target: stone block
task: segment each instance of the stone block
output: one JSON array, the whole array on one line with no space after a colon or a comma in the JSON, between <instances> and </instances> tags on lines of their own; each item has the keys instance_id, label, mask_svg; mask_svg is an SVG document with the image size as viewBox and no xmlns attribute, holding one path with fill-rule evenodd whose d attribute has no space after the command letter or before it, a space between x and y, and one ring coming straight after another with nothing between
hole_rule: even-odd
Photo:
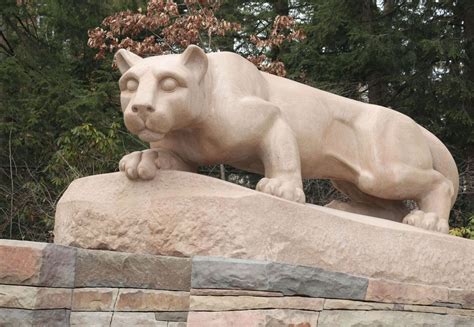
<instances>
[{"instance_id":1,"label":"stone block","mask_svg":"<svg viewBox=\"0 0 474 327\"><path fill-rule=\"evenodd\" d=\"M120 289L115 309L117 311L189 311L189 293L180 291L143 290L137 289Z\"/></svg>"},{"instance_id":2,"label":"stone block","mask_svg":"<svg viewBox=\"0 0 474 327\"><path fill-rule=\"evenodd\" d=\"M113 311L114 307L117 297L118 293L118 289L106 288L78 288L73 290L72 310L77 311Z\"/></svg>"},{"instance_id":3,"label":"stone block","mask_svg":"<svg viewBox=\"0 0 474 327\"><path fill-rule=\"evenodd\" d=\"M205 295L214 296L244 296L277 297L281 297L284 295L279 292L257 291L247 290L223 289L191 289L190 295L198 295L207 296Z\"/></svg>"},{"instance_id":4,"label":"stone block","mask_svg":"<svg viewBox=\"0 0 474 327\"><path fill-rule=\"evenodd\" d=\"M454 308L458 309L462 308L462 305L458 303L447 302L443 302L437 301L432 304L432 306L444 307L449 308Z\"/></svg>"},{"instance_id":5,"label":"stone block","mask_svg":"<svg viewBox=\"0 0 474 327\"><path fill-rule=\"evenodd\" d=\"M70 315L70 326L76 326L80 327L91 326L110 326L112 319L113 312L77 312L73 311Z\"/></svg>"},{"instance_id":6,"label":"stone block","mask_svg":"<svg viewBox=\"0 0 474 327\"><path fill-rule=\"evenodd\" d=\"M72 289L39 287L8 285L0 285L0 307L7 308L32 309L70 309L71 307Z\"/></svg>"},{"instance_id":7,"label":"stone block","mask_svg":"<svg viewBox=\"0 0 474 327\"><path fill-rule=\"evenodd\" d=\"M10 309L0 308L0 326L43 326L60 327L69 326L70 311L65 309L43 310Z\"/></svg>"},{"instance_id":8,"label":"stone block","mask_svg":"<svg viewBox=\"0 0 474 327\"><path fill-rule=\"evenodd\" d=\"M437 326L446 326L467 327L473 325L474 320L467 317L444 315L429 313L413 312L391 311L361 311L339 310L326 310L321 312L318 323L318 327L351 326L370 326L391 327L396 326L403 327L407 326L414 327Z\"/></svg>"},{"instance_id":9,"label":"stone block","mask_svg":"<svg viewBox=\"0 0 474 327\"><path fill-rule=\"evenodd\" d=\"M447 308L447 314L452 315L467 316L472 317L474 318L474 314L474 310L456 309L451 308ZM473 320L472 320L474 324L474 319Z\"/></svg>"},{"instance_id":10,"label":"stone block","mask_svg":"<svg viewBox=\"0 0 474 327\"><path fill-rule=\"evenodd\" d=\"M403 311L422 312L429 313L446 314L448 309L449 308L443 307L430 306L416 305L403 305Z\"/></svg>"},{"instance_id":11,"label":"stone block","mask_svg":"<svg viewBox=\"0 0 474 327\"><path fill-rule=\"evenodd\" d=\"M0 308L0 326L10 327L11 326L31 326L33 322L33 310L18 309L4 308Z\"/></svg>"},{"instance_id":12,"label":"stone block","mask_svg":"<svg viewBox=\"0 0 474 327\"><path fill-rule=\"evenodd\" d=\"M60 288L53 288L39 287L37 290L35 306L35 309L71 309L72 295L72 289Z\"/></svg>"},{"instance_id":13,"label":"stone block","mask_svg":"<svg viewBox=\"0 0 474 327\"><path fill-rule=\"evenodd\" d=\"M77 255L75 287L116 287L145 288L169 290L182 290L189 291L190 287L191 273L191 264L190 259L142 254L123 253L117 252L93 250L87 250L79 249Z\"/></svg>"},{"instance_id":14,"label":"stone block","mask_svg":"<svg viewBox=\"0 0 474 327\"><path fill-rule=\"evenodd\" d=\"M75 264L77 248L61 246L53 244L48 244L44 249L42 255L42 264L39 279L39 285L54 287L74 287Z\"/></svg>"},{"instance_id":15,"label":"stone block","mask_svg":"<svg viewBox=\"0 0 474 327\"><path fill-rule=\"evenodd\" d=\"M460 304L463 308L468 309L474 309L474 291L472 290L453 289L449 289L448 296L448 302L452 303L456 303Z\"/></svg>"},{"instance_id":16,"label":"stone block","mask_svg":"<svg viewBox=\"0 0 474 327\"><path fill-rule=\"evenodd\" d=\"M281 292L286 295L302 295L314 297L335 298L361 300L365 298L368 282L366 278L357 277L342 273L327 271L318 268L276 263L269 263L267 271L268 281L270 286L269 290Z\"/></svg>"},{"instance_id":17,"label":"stone block","mask_svg":"<svg viewBox=\"0 0 474 327\"><path fill-rule=\"evenodd\" d=\"M0 285L0 307L9 308L34 309L36 300L37 288L35 287L24 286L4 285Z\"/></svg>"},{"instance_id":18,"label":"stone block","mask_svg":"<svg viewBox=\"0 0 474 327\"><path fill-rule=\"evenodd\" d=\"M394 310L394 304L386 303L367 302L359 301L344 300L336 299L325 299L324 304L324 310L338 310L336 309L351 310Z\"/></svg>"},{"instance_id":19,"label":"stone block","mask_svg":"<svg viewBox=\"0 0 474 327\"><path fill-rule=\"evenodd\" d=\"M56 309L54 310L33 310L32 312L33 318L32 322L32 326L38 326L59 327L70 326L70 311L63 309Z\"/></svg>"},{"instance_id":20,"label":"stone block","mask_svg":"<svg viewBox=\"0 0 474 327\"><path fill-rule=\"evenodd\" d=\"M303 297L263 297L241 296L190 296L190 310L195 311L228 311L243 310L266 309L293 309L302 310L319 311L323 309L323 305L324 299Z\"/></svg>"},{"instance_id":21,"label":"stone block","mask_svg":"<svg viewBox=\"0 0 474 327\"><path fill-rule=\"evenodd\" d=\"M352 275L415 284L420 284L474 290L474 265L470 264L474 250L474 242L457 237L430 232L408 225L307 204L303 205L287 201L216 179L201 175L161 169L151 181L131 181L122 173L105 174L77 179L69 187L57 205L55 224L55 242L64 245L72 245L84 248L189 257L197 255L271 261L320 268L326 271L336 271ZM99 285L103 287L113 287L109 285Z\"/></svg>"},{"instance_id":22,"label":"stone block","mask_svg":"<svg viewBox=\"0 0 474 327\"><path fill-rule=\"evenodd\" d=\"M327 271L318 268L261 261L206 257L193 257L192 288L202 288L233 289L268 291L280 292L286 295L302 295L314 297L342 298L347 299L364 299L366 294L368 280L364 278L353 276L347 274Z\"/></svg>"},{"instance_id":23,"label":"stone block","mask_svg":"<svg viewBox=\"0 0 474 327\"><path fill-rule=\"evenodd\" d=\"M115 312L112 317L112 322L110 326L113 327L123 327L138 326L145 327L149 326L160 327L167 327L169 322L163 321L156 321L154 313L150 312Z\"/></svg>"},{"instance_id":24,"label":"stone block","mask_svg":"<svg viewBox=\"0 0 474 327\"><path fill-rule=\"evenodd\" d=\"M179 322L186 322L187 320L188 313L187 311L185 312L155 312L155 319L158 321Z\"/></svg>"},{"instance_id":25,"label":"stone block","mask_svg":"<svg viewBox=\"0 0 474 327\"><path fill-rule=\"evenodd\" d=\"M73 285L75 258L75 253L76 249L52 244L22 241L8 240L0 240L0 284L28 285L58 287L72 287Z\"/></svg>"},{"instance_id":26,"label":"stone block","mask_svg":"<svg viewBox=\"0 0 474 327\"><path fill-rule=\"evenodd\" d=\"M187 327L187 324L184 322L168 322L167 327Z\"/></svg>"},{"instance_id":27,"label":"stone block","mask_svg":"<svg viewBox=\"0 0 474 327\"><path fill-rule=\"evenodd\" d=\"M0 240L0 283L5 284L28 285L37 285L39 281L39 277L42 261L42 252L47 244L43 243L21 241L11 240Z\"/></svg>"},{"instance_id":28,"label":"stone block","mask_svg":"<svg viewBox=\"0 0 474 327\"><path fill-rule=\"evenodd\" d=\"M439 287L432 286L408 284L392 282L381 280L376 280L372 279L369 282L366 298L367 301L413 304L421 304L430 305L437 302L447 302L448 296L448 289Z\"/></svg>"},{"instance_id":29,"label":"stone block","mask_svg":"<svg viewBox=\"0 0 474 327\"><path fill-rule=\"evenodd\" d=\"M236 311L214 312L189 312L187 327L212 327L235 326L256 327L269 326L309 327L317 327L319 312L313 312L293 310L251 310L247 311Z\"/></svg>"},{"instance_id":30,"label":"stone block","mask_svg":"<svg viewBox=\"0 0 474 327\"><path fill-rule=\"evenodd\" d=\"M267 277L267 273L269 262L253 260L247 260L224 258L196 256L192 258L192 277L191 282L192 288L198 289L201 288L227 289L256 290L261 290L265 291L270 290L269 282Z\"/></svg>"}]
</instances>

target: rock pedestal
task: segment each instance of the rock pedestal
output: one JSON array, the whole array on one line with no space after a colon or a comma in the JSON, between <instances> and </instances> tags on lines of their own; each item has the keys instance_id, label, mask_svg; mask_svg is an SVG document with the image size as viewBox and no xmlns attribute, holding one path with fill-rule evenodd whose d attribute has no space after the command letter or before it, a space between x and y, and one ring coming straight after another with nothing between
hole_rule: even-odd
<instances>
[{"instance_id":1,"label":"rock pedestal","mask_svg":"<svg viewBox=\"0 0 474 327\"><path fill-rule=\"evenodd\" d=\"M403 224L312 205L302 205L284 200L216 179L196 174L173 171L160 171L153 181L129 181L122 172L81 178L73 182L58 203L55 228L55 243L91 249L98 249L171 256L216 256L230 258L261 260L313 267L367 278L384 279L396 282L474 290L474 242L456 237L434 233Z\"/></svg>"}]
</instances>

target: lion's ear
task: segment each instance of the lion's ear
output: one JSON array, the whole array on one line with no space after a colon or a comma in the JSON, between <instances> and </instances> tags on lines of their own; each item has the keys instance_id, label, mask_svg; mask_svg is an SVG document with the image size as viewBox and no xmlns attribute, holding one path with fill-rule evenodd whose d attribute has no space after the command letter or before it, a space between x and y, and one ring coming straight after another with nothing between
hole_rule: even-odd
<instances>
[{"instance_id":1,"label":"lion's ear","mask_svg":"<svg viewBox=\"0 0 474 327\"><path fill-rule=\"evenodd\" d=\"M143 59L139 56L129 51L124 49L119 49L115 55L115 62L120 70L121 74L123 74L132 66L136 64Z\"/></svg>"},{"instance_id":2,"label":"lion's ear","mask_svg":"<svg viewBox=\"0 0 474 327\"><path fill-rule=\"evenodd\" d=\"M200 82L204 76L207 71L208 65L208 59L206 55L203 50L199 47L194 45L189 45L186 49L181 56L182 56L182 60L184 65L191 71L196 75L198 82Z\"/></svg>"}]
</instances>

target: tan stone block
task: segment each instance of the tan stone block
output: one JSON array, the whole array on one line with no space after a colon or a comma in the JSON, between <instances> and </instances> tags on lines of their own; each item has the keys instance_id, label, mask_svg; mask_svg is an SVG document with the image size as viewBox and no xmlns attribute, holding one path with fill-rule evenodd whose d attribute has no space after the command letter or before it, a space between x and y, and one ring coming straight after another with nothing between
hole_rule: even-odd
<instances>
[{"instance_id":1,"label":"tan stone block","mask_svg":"<svg viewBox=\"0 0 474 327\"><path fill-rule=\"evenodd\" d=\"M370 279L366 296L367 301L398 303L415 304L432 304L436 302L447 302L448 296L448 289L439 287L421 285L400 283L381 280Z\"/></svg>"},{"instance_id":2,"label":"tan stone block","mask_svg":"<svg viewBox=\"0 0 474 327\"><path fill-rule=\"evenodd\" d=\"M9 308L36 309L70 309L71 305L72 289L58 288L34 287L30 286L4 285L0 285L0 307Z\"/></svg>"},{"instance_id":3,"label":"tan stone block","mask_svg":"<svg viewBox=\"0 0 474 327\"><path fill-rule=\"evenodd\" d=\"M416 305L403 305L403 311L422 312L431 313L446 314L447 312L447 308L445 307L430 306Z\"/></svg>"},{"instance_id":4,"label":"tan stone block","mask_svg":"<svg viewBox=\"0 0 474 327\"><path fill-rule=\"evenodd\" d=\"M251 290L245 290L223 289L191 289L190 294L193 295L200 295L204 296L208 295L215 296L255 296L260 297L258 296L265 297L281 297L284 295L279 292L255 291Z\"/></svg>"},{"instance_id":5,"label":"tan stone block","mask_svg":"<svg viewBox=\"0 0 474 327\"><path fill-rule=\"evenodd\" d=\"M118 289L106 288L81 288L77 289L74 289L73 294L72 306L72 310L77 311L112 311L118 294Z\"/></svg>"},{"instance_id":6,"label":"tan stone block","mask_svg":"<svg viewBox=\"0 0 474 327\"><path fill-rule=\"evenodd\" d=\"M474 310L456 309L452 308L448 308L447 311L448 314L451 315L456 315L465 316L474 317ZM473 321L473 326L474 324L474 319Z\"/></svg>"},{"instance_id":7,"label":"tan stone block","mask_svg":"<svg viewBox=\"0 0 474 327\"><path fill-rule=\"evenodd\" d=\"M169 322L161 321L157 321L155 318L154 313L148 312L115 312L112 317L111 327L124 327L137 326L144 327L148 326L159 327L167 327Z\"/></svg>"},{"instance_id":8,"label":"tan stone block","mask_svg":"<svg viewBox=\"0 0 474 327\"><path fill-rule=\"evenodd\" d=\"M88 326L109 326L111 322L112 318L112 312L76 312L72 311L70 315L70 326L78 326L83 327Z\"/></svg>"},{"instance_id":9,"label":"tan stone block","mask_svg":"<svg viewBox=\"0 0 474 327\"><path fill-rule=\"evenodd\" d=\"M384 303L369 302L357 301L346 300L332 299L325 299L324 304L324 310L333 310L337 309L352 310L394 310L394 304Z\"/></svg>"},{"instance_id":10,"label":"tan stone block","mask_svg":"<svg viewBox=\"0 0 474 327\"><path fill-rule=\"evenodd\" d=\"M214 312L190 312L188 318L187 327L212 327L235 326L255 327L268 326L316 327L318 322L319 312L315 312L294 310L251 310L247 311L236 311Z\"/></svg>"},{"instance_id":11,"label":"tan stone block","mask_svg":"<svg viewBox=\"0 0 474 327\"><path fill-rule=\"evenodd\" d=\"M33 285L38 284L42 260L42 250L46 247L47 243L43 243L9 240L0 240L0 283L5 284L20 284Z\"/></svg>"},{"instance_id":12,"label":"tan stone block","mask_svg":"<svg viewBox=\"0 0 474 327\"><path fill-rule=\"evenodd\" d=\"M167 325L167 327L187 327L187 323L185 322L168 322Z\"/></svg>"},{"instance_id":13,"label":"tan stone block","mask_svg":"<svg viewBox=\"0 0 474 327\"><path fill-rule=\"evenodd\" d=\"M449 289L448 300L449 303L456 303L461 304L462 307L466 309L474 309L474 291L472 290L453 289Z\"/></svg>"},{"instance_id":14,"label":"tan stone block","mask_svg":"<svg viewBox=\"0 0 474 327\"><path fill-rule=\"evenodd\" d=\"M115 309L117 311L188 311L189 307L189 292L177 291L146 290L142 289L120 289L117 302Z\"/></svg>"},{"instance_id":15,"label":"tan stone block","mask_svg":"<svg viewBox=\"0 0 474 327\"><path fill-rule=\"evenodd\" d=\"M7 308L13 308L34 309L36 300L37 288L35 287L24 286L4 285L0 285L0 307Z\"/></svg>"},{"instance_id":16,"label":"tan stone block","mask_svg":"<svg viewBox=\"0 0 474 327\"><path fill-rule=\"evenodd\" d=\"M42 287L37 290L35 309L56 309L60 308L67 309L71 309L72 298L73 290L66 288L50 288Z\"/></svg>"},{"instance_id":17,"label":"tan stone block","mask_svg":"<svg viewBox=\"0 0 474 327\"><path fill-rule=\"evenodd\" d=\"M265 309L297 309L304 310L319 311L323 309L323 305L324 299L304 297L263 297L241 296L193 296L190 297L190 310L195 311L217 311L240 310Z\"/></svg>"}]
</instances>

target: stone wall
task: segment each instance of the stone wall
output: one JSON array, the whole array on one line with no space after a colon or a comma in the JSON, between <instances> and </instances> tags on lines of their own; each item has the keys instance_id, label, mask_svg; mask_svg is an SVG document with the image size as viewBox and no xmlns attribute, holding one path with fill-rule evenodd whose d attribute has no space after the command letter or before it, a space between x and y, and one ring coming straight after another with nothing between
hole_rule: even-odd
<instances>
[{"instance_id":1,"label":"stone wall","mask_svg":"<svg viewBox=\"0 0 474 327\"><path fill-rule=\"evenodd\" d=\"M1 240L0 245L0 326L135 326L166 326L170 327L195 326L295 326L301 327L350 325L409 326L474 326L474 291L427 285L403 283L358 276L311 267L272 262L197 256L192 258L184 258L84 249L41 243Z\"/></svg>"}]
</instances>

